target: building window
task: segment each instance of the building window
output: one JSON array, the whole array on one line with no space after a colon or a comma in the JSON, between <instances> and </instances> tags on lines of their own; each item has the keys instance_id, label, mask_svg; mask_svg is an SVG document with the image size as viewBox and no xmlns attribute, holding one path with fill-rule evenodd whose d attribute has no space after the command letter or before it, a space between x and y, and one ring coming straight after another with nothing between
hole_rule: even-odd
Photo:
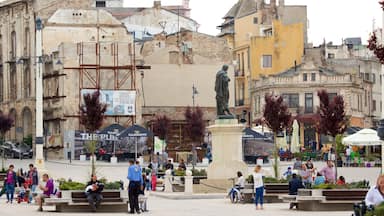
<instances>
[{"instance_id":1,"label":"building window","mask_svg":"<svg viewBox=\"0 0 384 216\"><path fill-rule=\"evenodd\" d=\"M260 109L260 101L261 103L260 99L260 95L256 95L258 96L255 96L255 113L258 114L259 114L261 110Z\"/></svg>"},{"instance_id":2,"label":"building window","mask_svg":"<svg viewBox=\"0 0 384 216\"><path fill-rule=\"evenodd\" d=\"M14 31L12 31L11 36L11 59L15 60L16 58L16 48L17 44L16 39L16 32Z\"/></svg>"},{"instance_id":3,"label":"building window","mask_svg":"<svg viewBox=\"0 0 384 216\"><path fill-rule=\"evenodd\" d=\"M376 82L376 76L373 72L372 75L372 81L374 85Z\"/></svg>"},{"instance_id":4,"label":"building window","mask_svg":"<svg viewBox=\"0 0 384 216\"><path fill-rule=\"evenodd\" d=\"M313 113L313 94L311 93L306 93L305 96L305 113Z\"/></svg>"},{"instance_id":5,"label":"building window","mask_svg":"<svg viewBox=\"0 0 384 216\"><path fill-rule=\"evenodd\" d=\"M3 68L1 64L0 69L0 102L1 102L3 101L4 95L3 96L4 92L3 90L4 88L4 84L3 86L4 82L3 73Z\"/></svg>"},{"instance_id":6,"label":"building window","mask_svg":"<svg viewBox=\"0 0 384 216\"><path fill-rule=\"evenodd\" d=\"M328 59L334 59L335 58L335 54L333 53L328 53Z\"/></svg>"},{"instance_id":7,"label":"building window","mask_svg":"<svg viewBox=\"0 0 384 216\"><path fill-rule=\"evenodd\" d=\"M372 100L372 111L376 111L376 100Z\"/></svg>"},{"instance_id":8,"label":"building window","mask_svg":"<svg viewBox=\"0 0 384 216\"><path fill-rule=\"evenodd\" d=\"M258 18L256 17L253 18L253 23L256 24L258 24Z\"/></svg>"},{"instance_id":9,"label":"building window","mask_svg":"<svg viewBox=\"0 0 384 216\"><path fill-rule=\"evenodd\" d=\"M368 100L368 93L366 89L364 92L364 106L367 107L367 106L368 102L367 104Z\"/></svg>"},{"instance_id":10,"label":"building window","mask_svg":"<svg viewBox=\"0 0 384 216\"><path fill-rule=\"evenodd\" d=\"M370 81L370 74L369 73L365 73L365 78L364 79L368 81Z\"/></svg>"},{"instance_id":11,"label":"building window","mask_svg":"<svg viewBox=\"0 0 384 216\"><path fill-rule=\"evenodd\" d=\"M24 85L24 98L28 98L30 95L31 84L30 77L30 69L28 64L27 66L25 66L23 77Z\"/></svg>"},{"instance_id":12,"label":"building window","mask_svg":"<svg viewBox=\"0 0 384 216\"><path fill-rule=\"evenodd\" d=\"M10 64L10 83L9 87L10 99L12 100L16 100L17 96L17 88L16 71L16 65L17 64L14 63Z\"/></svg>"},{"instance_id":13,"label":"building window","mask_svg":"<svg viewBox=\"0 0 384 216\"><path fill-rule=\"evenodd\" d=\"M245 72L245 63L244 56L244 52L242 52L241 55L241 65L242 65L241 69L243 76Z\"/></svg>"},{"instance_id":14,"label":"building window","mask_svg":"<svg viewBox=\"0 0 384 216\"><path fill-rule=\"evenodd\" d=\"M307 73L303 73L303 81L307 81L308 80Z\"/></svg>"},{"instance_id":15,"label":"building window","mask_svg":"<svg viewBox=\"0 0 384 216\"><path fill-rule=\"evenodd\" d=\"M106 1L96 1L96 7L106 7Z\"/></svg>"},{"instance_id":16,"label":"building window","mask_svg":"<svg viewBox=\"0 0 384 216\"><path fill-rule=\"evenodd\" d=\"M299 94L284 94L282 95L284 100L287 104L289 108L298 108L299 106Z\"/></svg>"},{"instance_id":17,"label":"building window","mask_svg":"<svg viewBox=\"0 0 384 216\"><path fill-rule=\"evenodd\" d=\"M30 33L29 28L27 28L25 29L24 42L24 56L29 56L30 54Z\"/></svg>"},{"instance_id":18,"label":"building window","mask_svg":"<svg viewBox=\"0 0 384 216\"><path fill-rule=\"evenodd\" d=\"M272 55L263 55L262 58L262 64L263 68L272 68Z\"/></svg>"},{"instance_id":19,"label":"building window","mask_svg":"<svg viewBox=\"0 0 384 216\"><path fill-rule=\"evenodd\" d=\"M316 73L312 73L311 76L311 81L316 81Z\"/></svg>"}]
</instances>

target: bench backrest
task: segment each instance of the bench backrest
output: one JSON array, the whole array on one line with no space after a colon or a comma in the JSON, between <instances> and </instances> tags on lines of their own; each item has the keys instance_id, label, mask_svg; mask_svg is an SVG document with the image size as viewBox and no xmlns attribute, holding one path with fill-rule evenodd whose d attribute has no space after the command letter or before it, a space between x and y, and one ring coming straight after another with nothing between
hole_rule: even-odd
<instances>
[{"instance_id":1,"label":"bench backrest","mask_svg":"<svg viewBox=\"0 0 384 216\"><path fill-rule=\"evenodd\" d=\"M120 192L118 191L104 191L100 194L102 194L103 198L120 198ZM72 192L71 197L74 198L78 198L78 199L82 198L86 198L86 196L85 192Z\"/></svg>"},{"instance_id":2,"label":"bench backrest","mask_svg":"<svg viewBox=\"0 0 384 216\"><path fill-rule=\"evenodd\" d=\"M354 200L359 201L364 200L365 197L368 190L326 190L322 192L323 196L327 197L326 198L326 200Z\"/></svg>"},{"instance_id":3,"label":"bench backrest","mask_svg":"<svg viewBox=\"0 0 384 216\"><path fill-rule=\"evenodd\" d=\"M280 193L284 194L282 193L288 194L289 190L288 184L267 184L266 183L265 188L266 193Z\"/></svg>"}]
</instances>

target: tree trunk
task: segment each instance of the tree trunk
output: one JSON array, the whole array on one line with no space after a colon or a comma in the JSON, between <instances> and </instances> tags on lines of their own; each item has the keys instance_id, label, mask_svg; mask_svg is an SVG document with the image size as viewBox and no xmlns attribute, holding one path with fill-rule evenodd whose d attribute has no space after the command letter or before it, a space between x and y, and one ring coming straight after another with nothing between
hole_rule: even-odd
<instances>
[{"instance_id":1,"label":"tree trunk","mask_svg":"<svg viewBox=\"0 0 384 216\"><path fill-rule=\"evenodd\" d=\"M278 154L277 137L276 133L274 133L274 154L273 152L274 158L274 162L273 166L275 178L278 179L279 177L279 170L278 170L279 168L278 163L279 161Z\"/></svg>"},{"instance_id":2,"label":"tree trunk","mask_svg":"<svg viewBox=\"0 0 384 216\"><path fill-rule=\"evenodd\" d=\"M338 161L338 155L337 148L336 137L332 137L334 138L333 147L335 154L335 159L334 163L335 167L334 165L335 169L335 183L336 183L338 175L337 169ZM331 153L331 158L332 156L332 151Z\"/></svg>"}]
</instances>

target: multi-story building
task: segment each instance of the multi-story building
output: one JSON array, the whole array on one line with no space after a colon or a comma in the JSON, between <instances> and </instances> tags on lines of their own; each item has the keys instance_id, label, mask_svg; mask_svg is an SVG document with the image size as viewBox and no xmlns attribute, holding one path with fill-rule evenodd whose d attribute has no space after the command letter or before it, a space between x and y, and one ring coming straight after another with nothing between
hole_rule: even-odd
<instances>
[{"instance_id":1,"label":"multi-story building","mask_svg":"<svg viewBox=\"0 0 384 216\"><path fill-rule=\"evenodd\" d=\"M341 71L352 74L357 74L365 80L372 82L372 99L371 103L373 123L374 127L377 123L381 116L382 108L381 91L382 93L382 65L374 55L366 46L362 44L360 38L348 38L343 41L343 44L339 45L334 45L330 43L323 45L325 51L325 55L324 57L326 65L336 70ZM381 33L378 29L377 31L376 31L379 37Z\"/></svg>"},{"instance_id":2,"label":"multi-story building","mask_svg":"<svg viewBox=\"0 0 384 216\"><path fill-rule=\"evenodd\" d=\"M219 26L221 29L220 37L225 37L229 43L233 43L234 49L234 60L236 78L235 89L236 113L239 115L248 113L248 116L244 116L249 122L251 118L250 111L251 100L250 93L250 84L252 80L259 79L260 75L266 75L279 73L301 63L304 52L304 47L307 42L307 11L306 6L293 6L285 5L285 0L271 0L269 4L262 0L239 0L224 17L224 23Z\"/></svg>"},{"instance_id":3,"label":"multi-story building","mask_svg":"<svg viewBox=\"0 0 384 216\"><path fill-rule=\"evenodd\" d=\"M139 90L143 93L144 100L142 101L143 125L152 125L155 116L161 114L167 115L172 121L172 126L167 141L167 151L170 157L175 158L177 152L191 152L191 142L185 135L185 130L184 128L186 124L184 114L187 107L200 106L204 113L204 118L207 123L216 119L216 106L214 86L217 72L222 68L223 64L231 64L231 52L225 40L212 36L196 32L186 30L175 34L166 36L162 35L157 36L152 40L137 44L142 59L146 64L151 65L151 70L145 71L141 73ZM231 81L230 88L230 92L234 91L234 87L233 82L234 78L233 73L229 73ZM204 155L204 151L199 151L199 159ZM230 100L230 107L233 107L234 101Z\"/></svg>"},{"instance_id":4,"label":"multi-story building","mask_svg":"<svg viewBox=\"0 0 384 216\"><path fill-rule=\"evenodd\" d=\"M357 74L350 74L336 71L332 69L315 64L309 57L305 62L279 74L272 75L253 81L251 90L253 101L252 117L256 120L262 117L265 103L264 98L266 94L270 94L281 95L284 99L294 117L298 120L300 127L300 142L303 146L311 148L310 141L317 141L317 150L321 141L320 136L316 131L316 121L318 121L318 117L316 113L320 102L316 92L322 89L327 90L331 99L335 95L343 95L346 108L346 113L350 120L350 126L354 126L363 128L372 126L372 109L371 105L372 97L372 82L363 79Z\"/></svg>"},{"instance_id":5,"label":"multi-story building","mask_svg":"<svg viewBox=\"0 0 384 216\"><path fill-rule=\"evenodd\" d=\"M7 135L7 139L20 141L25 137L30 136L34 137L35 120L35 77L36 59L35 22L35 18L39 17L45 22L59 8L89 8L92 1L80 1L70 0L66 1L42 0L8 0L0 2L0 19L2 24L0 26L0 111L4 113L9 113L15 121L15 125Z\"/></svg>"},{"instance_id":6,"label":"multi-story building","mask_svg":"<svg viewBox=\"0 0 384 216\"><path fill-rule=\"evenodd\" d=\"M140 120L141 114L141 106L136 106L140 101L136 87L134 47L133 38L122 23L105 10L91 9L92 1L54 1L10 0L0 3L0 17L2 24L0 30L0 109L3 113L10 114L15 121L15 125L7 135L6 139L19 142L28 136L35 137L35 73L38 69L37 65L43 64L44 108L44 130L46 139L45 144L49 157L60 158L66 157L67 153L75 151L73 143L66 142L67 133L83 129L79 122L79 110L82 95L99 87L103 94L103 100L109 104L105 124L118 123L128 126ZM43 21L42 38L42 56L36 56L37 44L35 21L38 17ZM119 106L115 104L116 95L125 98L124 106ZM85 148L78 145L76 153ZM125 107L128 103L132 107Z\"/></svg>"}]
</instances>

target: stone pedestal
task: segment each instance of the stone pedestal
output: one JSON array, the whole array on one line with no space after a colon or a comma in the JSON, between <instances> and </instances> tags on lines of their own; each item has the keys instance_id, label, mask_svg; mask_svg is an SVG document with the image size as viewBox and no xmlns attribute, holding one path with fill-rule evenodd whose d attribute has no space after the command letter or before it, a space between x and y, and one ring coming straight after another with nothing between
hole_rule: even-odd
<instances>
[{"instance_id":1,"label":"stone pedestal","mask_svg":"<svg viewBox=\"0 0 384 216\"><path fill-rule=\"evenodd\" d=\"M184 192L186 195L190 195L193 194L193 179L192 172L189 170L186 171L186 176L184 177L185 179L185 185L184 183L185 188Z\"/></svg>"},{"instance_id":2,"label":"stone pedestal","mask_svg":"<svg viewBox=\"0 0 384 216\"><path fill-rule=\"evenodd\" d=\"M214 125L208 127L208 129L212 135L212 156L213 161L208 167L207 171L208 179L225 179L237 177L236 176L237 171L241 171L245 177L248 171L248 167L243 161L242 134L243 128L244 130L244 125L238 123L238 119L217 119Z\"/></svg>"},{"instance_id":3,"label":"stone pedestal","mask_svg":"<svg viewBox=\"0 0 384 216\"><path fill-rule=\"evenodd\" d=\"M166 170L164 177L164 192L168 193L172 193L173 192L172 183L172 177L171 170Z\"/></svg>"},{"instance_id":4,"label":"stone pedestal","mask_svg":"<svg viewBox=\"0 0 384 216\"><path fill-rule=\"evenodd\" d=\"M114 156L110 158L110 163L115 164L117 164L117 157Z\"/></svg>"}]
</instances>

